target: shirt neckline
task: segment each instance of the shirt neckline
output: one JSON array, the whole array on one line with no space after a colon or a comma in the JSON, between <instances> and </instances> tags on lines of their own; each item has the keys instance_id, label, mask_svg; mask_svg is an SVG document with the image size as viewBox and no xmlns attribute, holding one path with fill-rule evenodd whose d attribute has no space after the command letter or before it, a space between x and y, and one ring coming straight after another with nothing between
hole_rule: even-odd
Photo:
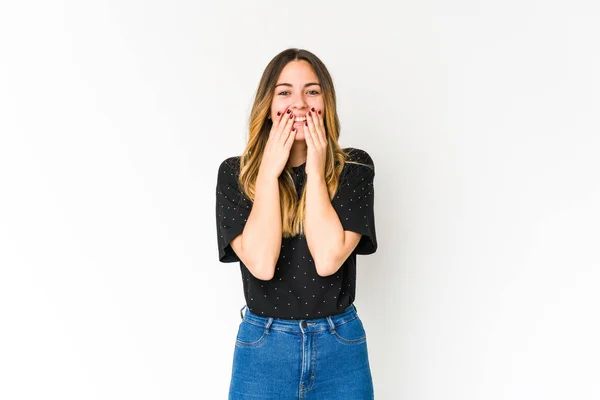
<instances>
[{"instance_id":1,"label":"shirt neckline","mask_svg":"<svg viewBox=\"0 0 600 400\"><path fill-rule=\"evenodd\" d=\"M305 162L297 166L292 166L291 168L295 170L297 170L305 166L306 162L305 160Z\"/></svg>"}]
</instances>

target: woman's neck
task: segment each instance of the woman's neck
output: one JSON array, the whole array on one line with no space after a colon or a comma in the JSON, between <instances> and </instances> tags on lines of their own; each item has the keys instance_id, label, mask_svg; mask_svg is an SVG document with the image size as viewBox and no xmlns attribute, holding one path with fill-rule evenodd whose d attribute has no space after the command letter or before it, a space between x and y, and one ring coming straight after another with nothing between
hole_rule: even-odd
<instances>
[{"instance_id":1,"label":"woman's neck","mask_svg":"<svg viewBox=\"0 0 600 400\"><path fill-rule=\"evenodd\" d=\"M301 144L295 142L292 146L288 160L288 165L295 167L295 166L299 166L306 162L307 152L307 148L305 143Z\"/></svg>"}]
</instances>

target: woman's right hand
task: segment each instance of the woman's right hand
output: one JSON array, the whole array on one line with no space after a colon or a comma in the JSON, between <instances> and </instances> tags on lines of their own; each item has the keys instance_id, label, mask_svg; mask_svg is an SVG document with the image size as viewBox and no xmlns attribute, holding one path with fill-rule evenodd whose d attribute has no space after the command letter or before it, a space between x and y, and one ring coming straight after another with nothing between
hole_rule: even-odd
<instances>
[{"instance_id":1,"label":"woman's right hand","mask_svg":"<svg viewBox=\"0 0 600 400\"><path fill-rule=\"evenodd\" d=\"M263 153L261 164L259 168L259 174L265 174L278 178L281 174L289 158L290 150L294 142L297 130L292 128L295 120L293 113L289 108L277 118L273 120L273 125L270 131L268 140Z\"/></svg>"}]
</instances>

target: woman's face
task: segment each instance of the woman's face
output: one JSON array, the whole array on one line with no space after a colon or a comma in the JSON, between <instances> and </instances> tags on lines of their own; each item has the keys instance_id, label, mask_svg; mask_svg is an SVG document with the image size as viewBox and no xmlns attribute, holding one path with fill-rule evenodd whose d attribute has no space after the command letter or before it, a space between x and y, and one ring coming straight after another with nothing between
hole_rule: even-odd
<instances>
[{"instance_id":1,"label":"woman's face","mask_svg":"<svg viewBox=\"0 0 600 400\"><path fill-rule=\"evenodd\" d=\"M295 137L296 141L305 141L305 128L308 129L305 123L307 113L314 107L315 111L321 110L323 118L325 113L322 92L317 76L309 63L303 60L289 62L283 69L277 81L274 91L274 96L271 105L271 118L274 122L281 116L277 116L277 112L285 113L288 108L290 108L296 119L294 126L297 130Z\"/></svg>"}]
</instances>

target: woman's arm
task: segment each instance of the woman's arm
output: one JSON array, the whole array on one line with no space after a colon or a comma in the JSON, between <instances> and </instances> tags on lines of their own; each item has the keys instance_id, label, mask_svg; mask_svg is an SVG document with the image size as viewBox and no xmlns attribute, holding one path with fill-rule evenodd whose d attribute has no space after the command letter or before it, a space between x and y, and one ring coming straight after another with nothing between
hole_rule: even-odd
<instances>
[{"instance_id":1,"label":"woman's arm","mask_svg":"<svg viewBox=\"0 0 600 400\"><path fill-rule=\"evenodd\" d=\"M334 274L351 254L360 240L362 235L352 231L345 231L335 210L330 201L324 176L307 176L305 229L308 247L315 262L317 273L321 276L328 276Z\"/></svg>"},{"instance_id":2,"label":"woman's arm","mask_svg":"<svg viewBox=\"0 0 600 400\"><path fill-rule=\"evenodd\" d=\"M263 280L269 280L273 277L276 263L279 257L282 240L282 224L278 177L260 171L257 177L255 191L255 197L252 208L242 233L232 240L231 247L253 275L257 278Z\"/></svg>"}]
</instances>

